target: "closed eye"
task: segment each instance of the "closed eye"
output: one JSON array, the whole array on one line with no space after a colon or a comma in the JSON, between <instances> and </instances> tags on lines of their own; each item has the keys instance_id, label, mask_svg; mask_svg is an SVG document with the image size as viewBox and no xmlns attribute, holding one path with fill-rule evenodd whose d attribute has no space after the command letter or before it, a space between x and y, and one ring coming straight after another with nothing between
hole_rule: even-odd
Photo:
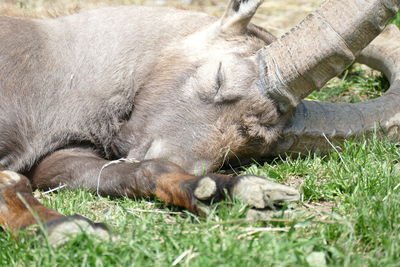
<instances>
[{"instance_id":1,"label":"closed eye","mask_svg":"<svg viewBox=\"0 0 400 267\"><path fill-rule=\"evenodd\" d=\"M216 93L218 93L222 86L224 81L224 78L222 70L222 62L220 62L219 65L217 73L215 87Z\"/></svg>"}]
</instances>

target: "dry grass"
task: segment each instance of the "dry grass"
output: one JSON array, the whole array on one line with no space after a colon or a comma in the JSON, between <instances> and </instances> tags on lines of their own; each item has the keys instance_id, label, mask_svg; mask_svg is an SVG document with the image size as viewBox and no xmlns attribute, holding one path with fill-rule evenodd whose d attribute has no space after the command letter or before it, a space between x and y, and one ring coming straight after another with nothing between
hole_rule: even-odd
<instances>
[{"instance_id":1,"label":"dry grass","mask_svg":"<svg viewBox=\"0 0 400 267\"><path fill-rule=\"evenodd\" d=\"M90 9L107 6L116 5L161 5L172 6L183 9L199 10L219 17L224 11L227 1L205 0L194 0L189 4L184 3L190 1L174 0L158 1L154 0L63 0L0 0L0 14L5 14L14 16L41 17L55 17L75 13L82 9ZM269 30L276 35L281 35L311 12L318 7L322 0L266 0L257 13L254 19L255 23Z\"/></svg>"}]
</instances>

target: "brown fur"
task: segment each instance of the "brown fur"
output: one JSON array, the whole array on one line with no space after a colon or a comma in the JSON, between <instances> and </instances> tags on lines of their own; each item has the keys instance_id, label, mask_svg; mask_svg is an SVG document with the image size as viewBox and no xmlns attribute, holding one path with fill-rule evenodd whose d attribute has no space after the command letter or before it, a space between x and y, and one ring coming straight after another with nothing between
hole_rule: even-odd
<instances>
[{"instance_id":1,"label":"brown fur","mask_svg":"<svg viewBox=\"0 0 400 267\"><path fill-rule=\"evenodd\" d=\"M187 181L194 180L196 177L185 174L169 173L160 177L157 182L156 187L155 194L159 199L168 204L179 206L183 207L192 212L197 213L198 211L192 195L193 192L185 191L185 188L182 188L182 183Z\"/></svg>"},{"instance_id":2,"label":"brown fur","mask_svg":"<svg viewBox=\"0 0 400 267\"><path fill-rule=\"evenodd\" d=\"M29 180L20 174L20 181L0 188L0 225L4 226L11 230L17 230L33 224L38 223L37 218L42 222L46 222L57 218L64 217L61 214L44 206L37 200L33 196ZM4 181L5 179L9 179L6 174L0 172L0 181ZM36 214L34 215L30 212L32 211Z\"/></svg>"}]
</instances>

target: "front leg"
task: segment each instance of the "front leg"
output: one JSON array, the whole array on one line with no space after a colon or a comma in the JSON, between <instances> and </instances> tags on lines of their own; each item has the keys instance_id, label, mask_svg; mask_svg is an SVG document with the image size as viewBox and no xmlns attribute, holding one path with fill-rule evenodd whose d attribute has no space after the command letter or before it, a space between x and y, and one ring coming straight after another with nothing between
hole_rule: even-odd
<instances>
[{"instance_id":1,"label":"front leg","mask_svg":"<svg viewBox=\"0 0 400 267\"><path fill-rule=\"evenodd\" d=\"M297 201L299 197L298 191L290 187L272 182L260 177L248 175L233 177L217 174L210 174L199 176L190 175L177 165L167 160L157 159L133 163L129 162L123 162L109 165L109 161L100 158L90 149L75 148L58 151L43 160L34 171L32 177L32 182L35 187L47 190L62 185L66 185L72 188L86 188L105 196L126 196L131 198L146 197L156 197L168 204L183 207L195 213L202 213L200 204L223 200L227 193L232 197L240 198L250 205L259 208L264 208L279 202Z\"/></svg>"}]
</instances>

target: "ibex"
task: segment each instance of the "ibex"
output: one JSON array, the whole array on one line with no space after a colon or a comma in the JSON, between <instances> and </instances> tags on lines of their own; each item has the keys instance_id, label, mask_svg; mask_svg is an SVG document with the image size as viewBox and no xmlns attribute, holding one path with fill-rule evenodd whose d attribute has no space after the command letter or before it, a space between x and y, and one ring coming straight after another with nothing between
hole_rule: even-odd
<instances>
[{"instance_id":1,"label":"ibex","mask_svg":"<svg viewBox=\"0 0 400 267\"><path fill-rule=\"evenodd\" d=\"M2 16L0 22L0 160L3 170L0 174L0 224L14 231L36 223L38 218L48 226L51 238L61 231L75 231L84 225L88 231L105 232L104 227L79 216L65 216L40 204L32 195L31 188L48 189L64 185L73 188L87 188L105 196L156 197L170 204L180 206L196 213L201 213L203 204L224 199L225 194L240 198L250 205L262 208L277 202L299 200L298 190L251 175L232 177L212 173L225 162L243 161L294 151L325 151L327 147L321 140L325 137L336 140L362 134L379 125L390 133L396 132L400 124L400 32L394 25L388 27L380 34L388 21L398 11L400 0L328 0L320 8L287 34L278 39L265 30L249 22L263 0L231 0L223 16L218 19L202 13L155 7L116 7L94 10L55 19L40 20ZM357 104L342 104L302 101L311 92L322 87L328 80L339 74L355 60L383 71L391 84L389 91L379 99ZM120 157L128 159L115 164L109 164Z\"/></svg>"}]
</instances>

